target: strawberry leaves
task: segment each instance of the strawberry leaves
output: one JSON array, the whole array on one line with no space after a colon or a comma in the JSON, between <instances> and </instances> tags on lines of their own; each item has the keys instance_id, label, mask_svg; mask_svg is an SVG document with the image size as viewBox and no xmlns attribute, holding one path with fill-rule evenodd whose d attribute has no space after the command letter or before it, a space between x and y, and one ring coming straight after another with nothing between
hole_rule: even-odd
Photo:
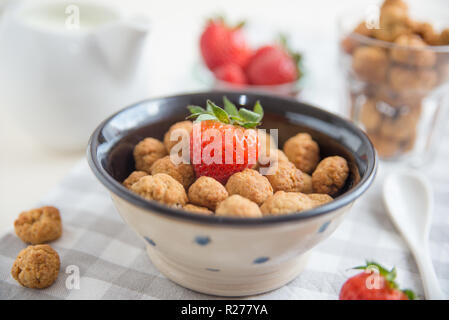
<instances>
[{"instance_id":1,"label":"strawberry leaves","mask_svg":"<svg viewBox=\"0 0 449 320\"><path fill-rule=\"evenodd\" d=\"M224 109L229 115L233 116L237 116L238 118L239 114L238 110L236 107L227 97L223 97L224 107Z\"/></svg>"},{"instance_id":2,"label":"strawberry leaves","mask_svg":"<svg viewBox=\"0 0 449 320\"><path fill-rule=\"evenodd\" d=\"M259 101L256 102L252 111L245 108L238 109L227 97L223 97L223 101L224 109L220 107L210 100L207 100L206 109L198 106L190 105L187 107L192 114L187 117L189 119L194 118L198 121L213 120L228 124L241 126L245 128L255 128L260 125L264 114L263 109Z\"/></svg>"},{"instance_id":3,"label":"strawberry leaves","mask_svg":"<svg viewBox=\"0 0 449 320\"><path fill-rule=\"evenodd\" d=\"M227 124L231 123L230 122L229 116L227 112L218 106L214 103L212 101L208 100L207 103L208 110L211 110L214 116L221 122Z\"/></svg>"},{"instance_id":4,"label":"strawberry leaves","mask_svg":"<svg viewBox=\"0 0 449 320\"><path fill-rule=\"evenodd\" d=\"M396 268L394 267L390 270L387 269L381 265L373 261L366 261L366 265L354 267L353 269L364 270L376 270L379 274L381 276L385 279L388 286L392 289L399 289L399 287L395 280L396 280L397 272ZM405 290L400 290L410 299L408 300L413 300L416 298L414 292L408 289L403 289Z\"/></svg>"}]
</instances>

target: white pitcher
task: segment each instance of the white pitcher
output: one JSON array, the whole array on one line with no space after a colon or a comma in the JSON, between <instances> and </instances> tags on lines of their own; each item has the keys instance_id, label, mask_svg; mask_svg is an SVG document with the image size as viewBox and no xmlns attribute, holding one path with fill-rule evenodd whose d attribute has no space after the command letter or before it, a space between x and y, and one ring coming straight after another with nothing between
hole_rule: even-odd
<instances>
[{"instance_id":1,"label":"white pitcher","mask_svg":"<svg viewBox=\"0 0 449 320\"><path fill-rule=\"evenodd\" d=\"M71 150L84 148L90 135L99 122L118 109L147 97L149 89L148 84L149 72L146 40L148 32L148 24L145 18L131 18L118 9L100 2L88 1L53 1L34 0L16 2L5 9L0 26L0 107L7 107L31 134L46 145L62 150Z\"/></svg>"}]
</instances>

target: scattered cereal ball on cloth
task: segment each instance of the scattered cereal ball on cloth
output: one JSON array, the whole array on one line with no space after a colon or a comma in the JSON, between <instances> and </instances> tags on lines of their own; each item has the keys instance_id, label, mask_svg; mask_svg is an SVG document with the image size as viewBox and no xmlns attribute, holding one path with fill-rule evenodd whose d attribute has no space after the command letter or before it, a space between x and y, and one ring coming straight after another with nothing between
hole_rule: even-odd
<instances>
[{"instance_id":1,"label":"scattered cereal ball on cloth","mask_svg":"<svg viewBox=\"0 0 449 320\"><path fill-rule=\"evenodd\" d=\"M291 192L277 191L274 195L267 199L264 203L260 208L264 216L274 216L287 214L296 212L300 212L306 210L314 208L314 201L305 194L298 192Z\"/></svg>"},{"instance_id":2,"label":"scattered cereal ball on cloth","mask_svg":"<svg viewBox=\"0 0 449 320\"><path fill-rule=\"evenodd\" d=\"M339 156L332 156L324 159L320 162L315 170L312 175L312 182L313 188L315 193L319 193L328 194L332 196L337 194L344 185L349 174L349 168L346 160Z\"/></svg>"},{"instance_id":3,"label":"scattered cereal ball on cloth","mask_svg":"<svg viewBox=\"0 0 449 320\"><path fill-rule=\"evenodd\" d=\"M40 289L48 287L54 283L58 275L60 267L60 259L58 254L50 245L33 245L21 250L16 259L11 270L12 277L23 286L30 288L36 288Z\"/></svg>"},{"instance_id":4,"label":"scattered cereal ball on cloth","mask_svg":"<svg viewBox=\"0 0 449 320\"><path fill-rule=\"evenodd\" d=\"M356 48L354 51L352 62L352 66L353 70L357 76L361 80L373 83L382 83L386 78L389 61L386 51L384 49L377 47L372 47L364 46Z\"/></svg>"},{"instance_id":5,"label":"scattered cereal ball on cloth","mask_svg":"<svg viewBox=\"0 0 449 320\"><path fill-rule=\"evenodd\" d=\"M58 239L62 233L62 226L60 214L57 208L50 206L45 206L45 207L34 209L21 213L14 223L15 232L22 241L33 244L40 244Z\"/></svg>"},{"instance_id":6,"label":"scattered cereal ball on cloth","mask_svg":"<svg viewBox=\"0 0 449 320\"><path fill-rule=\"evenodd\" d=\"M237 194L250 200L254 202L258 205L260 205L269 197L273 194L273 189L270 183L267 178L263 176L258 172L249 168L244 170L233 174L228 180L225 187L229 195Z\"/></svg>"},{"instance_id":7,"label":"scattered cereal ball on cloth","mask_svg":"<svg viewBox=\"0 0 449 320\"><path fill-rule=\"evenodd\" d=\"M182 206L186 204L188 200L185 190L181 183L180 183L169 175L162 173L157 173L159 174L145 176L131 186L131 190L141 196L149 200L154 200L170 206Z\"/></svg>"},{"instance_id":8,"label":"scattered cereal ball on cloth","mask_svg":"<svg viewBox=\"0 0 449 320\"><path fill-rule=\"evenodd\" d=\"M133 171L123 182L124 187L125 187L128 189L130 189L132 185L133 184L137 182L141 178L148 175L148 173L144 171Z\"/></svg>"},{"instance_id":9,"label":"scattered cereal ball on cloth","mask_svg":"<svg viewBox=\"0 0 449 320\"><path fill-rule=\"evenodd\" d=\"M283 149L285 154L290 161L299 169L303 172L308 173L312 173L318 163L320 159L320 152L318 144L316 143L308 133L300 133L286 140Z\"/></svg>"},{"instance_id":10,"label":"scattered cereal ball on cloth","mask_svg":"<svg viewBox=\"0 0 449 320\"><path fill-rule=\"evenodd\" d=\"M333 198L327 194L312 193L307 195L314 203L314 207L317 207L333 201Z\"/></svg>"},{"instance_id":11,"label":"scattered cereal ball on cloth","mask_svg":"<svg viewBox=\"0 0 449 320\"><path fill-rule=\"evenodd\" d=\"M303 184L303 188L301 192L307 194L313 193L312 178L309 174L303 173L302 172Z\"/></svg>"},{"instance_id":12,"label":"scattered cereal ball on cloth","mask_svg":"<svg viewBox=\"0 0 449 320\"><path fill-rule=\"evenodd\" d=\"M230 196L223 201L218 204L216 211L217 216L235 217L244 218L259 218L263 216L258 205L254 202L248 199L236 194Z\"/></svg>"},{"instance_id":13,"label":"scattered cereal ball on cloth","mask_svg":"<svg viewBox=\"0 0 449 320\"><path fill-rule=\"evenodd\" d=\"M431 67L435 65L436 61L436 56L434 52L427 50L428 46L418 35L401 35L394 41L398 46L391 49L391 59L396 62L414 67Z\"/></svg>"},{"instance_id":14,"label":"scattered cereal ball on cloth","mask_svg":"<svg viewBox=\"0 0 449 320\"><path fill-rule=\"evenodd\" d=\"M192 131L193 127L193 125L192 121L183 121L175 123L171 126L164 136L164 144L168 153L170 153L171 149L178 143L182 141L182 138L184 134L188 139L184 141L186 141L190 144L190 135Z\"/></svg>"},{"instance_id":15,"label":"scattered cereal ball on cloth","mask_svg":"<svg viewBox=\"0 0 449 320\"><path fill-rule=\"evenodd\" d=\"M154 138L146 138L138 143L135 147L133 153L135 162L135 166L136 170L140 171L144 171L150 174L151 170L151 167L155 161L167 155L166 148L162 142Z\"/></svg>"},{"instance_id":16,"label":"scattered cereal ball on cloth","mask_svg":"<svg viewBox=\"0 0 449 320\"><path fill-rule=\"evenodd\" d=\"M206 207L212 210L215 210L218 203L222 201L228 197L228 192L222 184L216 180L210 177L205 176L201 176L191 185L188 191L188 195L191 203L200 206Z\"/></svg>"},{"instance_id":17,"label":"scattered cereal ball on cloth","mask_svg":"<svg viewBox=\"0 0 449 320\"><path fill-rule=\"evenodd\" d=\"M298 169L290 162L280 162L273 166L270 171L266 176L272 187L274 192L278 191L295 192L300 192L304 189L303 173Z\"/></svg>"},{"instance_id":18,"label":"scattered cereal ball on cloth","mask_svg":"<svg viewBox=\"0 0 449 320\"><path fill-rule=\"evenodd\" d=\"M193 183L195 179L195 175L194 170L192 165L183 163L176 164L171 160L170 156L166 156L155 161L151 168L151 174L154 175L158 173L164 173L169 175L179 182L187 189Z\"/></svg>"},{"instance_id":19,"label":"scattered cereal ball on cloth","mask_svg":"<svg viewBox=\"0 0 449 320\"><path fill-rule=\"evenodd\" d=\"M192 204L186 204L183 208L183 210L188 211L192 213L200 214L205 215L211 215L214 213L208 209L209 208L194 205Z\"/></svg>"}]
</instances>

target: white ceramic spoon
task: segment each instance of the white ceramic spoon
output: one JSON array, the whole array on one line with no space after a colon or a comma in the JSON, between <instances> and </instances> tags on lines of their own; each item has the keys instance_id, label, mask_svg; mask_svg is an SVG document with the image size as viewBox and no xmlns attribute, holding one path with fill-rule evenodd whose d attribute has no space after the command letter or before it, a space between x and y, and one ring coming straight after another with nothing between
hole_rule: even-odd
<instances>
[{"instance_id":1,"label":"white ceramic spoon","mask_svg":"<svg viewBox=\"0 0 449 320\"><path fill-rule=\"evenodd\" d=\"M433 300L441 300L445 298L437 280L429 252L429 240L428 240L433 208L433 194L430 184L426 178L418 173L404 172L390 174L386 179L383 188L383 196L386 207L392 220L396 227L402 234L413 254L417 263L423 283L426 299Z\"/></svg>"}]
</instances>

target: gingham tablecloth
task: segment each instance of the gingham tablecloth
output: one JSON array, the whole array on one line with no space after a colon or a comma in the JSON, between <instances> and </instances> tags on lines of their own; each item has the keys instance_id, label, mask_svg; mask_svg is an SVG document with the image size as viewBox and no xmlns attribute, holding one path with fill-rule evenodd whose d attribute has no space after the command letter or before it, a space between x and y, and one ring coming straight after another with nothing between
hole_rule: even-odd
<instances>
[{"instance_id":1,"label":"gingham tablecloth","mask_svg":"<svg viewBox=\"0 0 449 320\"><path fill-rule=\"evenodd\" d=\"M10 269L19 251L27 246L11 231L0 237L0 299L201 299L218 298L197 293L177 285L166 278L156 269L147 256L144 243L122 220L113 206L108 192L93 176L86 162L82 160L60 184L37 205L53 205L60 209L63 221L63 236L51 244L61 257L61 267L58 279L51 287L41 290L23 288L10 276ZM331 237L313 249L306 269L294 280L280 289L261 295L247 298L254 299L337 299L340 287L347 278L357 272L349 268L363 263L365 259L373 259L389 267L396 266L398 270L398 279L402 287L412 288L422 298L423 290L415 262L410 252L390 221L382 204L381 189L383 178L388 170L395 170L382 164L375 182L368 192L356 202L342 224ZM431 178L435 193L436 203L430 238L431 253L438 278L445 293L449 299L449 170L447 164L449 145L440 151L435 163L424 172ZM73 285L78 270L79 272L79 290Z\"/></svg>"}]
</instances>

